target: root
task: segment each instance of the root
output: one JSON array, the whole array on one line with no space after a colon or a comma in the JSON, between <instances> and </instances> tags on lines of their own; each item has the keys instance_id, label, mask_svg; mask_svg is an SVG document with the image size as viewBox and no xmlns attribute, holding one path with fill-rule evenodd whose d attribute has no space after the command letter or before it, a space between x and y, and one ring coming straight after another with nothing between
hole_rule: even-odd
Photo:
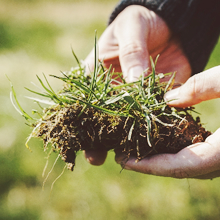
<instances>
[{"instance_id":1,"label":"root","mask_svg":"<svg viewBox=\"0 0 220 220\"><path fill-rule=\"evenodd\" d=\"M66 164L63 169L61 173L59 175L53 182L51 185L50 193L50 197L53 189L53 187L55 183L64 173L66 168L67 168L67 164Z\"/></svg>"},{"instance_id":2,"label":"root","mask_svg":"<svg viewBox=\"0 0 220 220\"><path fill-rule=\"evenodd\" d=\"M60 157L60 154L58 154L57 158L55 160L51 169L48 173L46 177L43 182L42 187L42 191L44 191L44 187L46 182L48 178L52 172L57 162Z\"/></svg>"}]
</instances>

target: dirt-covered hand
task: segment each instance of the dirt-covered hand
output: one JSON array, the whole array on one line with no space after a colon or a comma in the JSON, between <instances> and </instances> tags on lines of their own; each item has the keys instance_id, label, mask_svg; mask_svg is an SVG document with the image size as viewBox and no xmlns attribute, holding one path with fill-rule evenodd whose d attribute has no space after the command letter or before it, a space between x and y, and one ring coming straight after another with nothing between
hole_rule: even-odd
<instances>
[{"instance_id":1,"label":"dirt-covered hand","mask_svg":"<svg viewBox=\"0 0 220 220\"><path fill-rule=\"evenodd\" d=\"M130 158L125 165L125 169L127 169L139 172L161 176L180 178L197 178L208 179L220 176L220 129L219 129L207 138L205 142L201 143L197 143L185 148L176 154L162 154L146 158L136 163L134 159ZM220 97L220 66L218 66L191 77L184 85L176 89L169 91L165 96L166 101L172 100L168 104L178 107L186 107L208 100ZM116 160L119 164L124 159L124 154L116 152Z\"/></svg>"},{"instance_id":2,"label":"dirt-covered hand","mask_svg":"<svg viewBox=\"0 0 220 220\"><path fill-rule=\"evenodd\" d=\"M99 59L104 61L104 65L108 68L111 64L116 72L122 72L126 81L131 82L136 80L139 78L143 71L150 67L150 56L154 59L159 53L160 55L157 63L156 70L158 72L167 73L177 71L176 82L183 83L191 76L191 68L189 63L181 48L178 40L172 33L164 21L155 13L142 6L132 5L123 10L107 28L100 38L98 43L99 55ZM88 73L93 70L94 64L94 51L92 51L85 60L86 67ZM99 156L94 158L95 152L91 154L89 152L84 155L92 164L100 164L105 161L101 157L99 162Z\"/></svg>"}]
</instances>

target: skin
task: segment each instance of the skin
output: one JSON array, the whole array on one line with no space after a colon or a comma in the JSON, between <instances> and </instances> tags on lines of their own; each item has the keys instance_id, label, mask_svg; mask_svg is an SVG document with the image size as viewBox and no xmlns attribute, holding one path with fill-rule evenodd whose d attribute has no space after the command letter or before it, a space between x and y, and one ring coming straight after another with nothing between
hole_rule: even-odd
<instances>
[{"instance_id":1,"label":"skin","mask_svg":"<svg viewBox=\"0 0 220 220\"><path fill-rule=\"evenodd\" d=\"M100 38L98 43L99 51L99 59L103 60L104 64L107 68L112 64L116 72L123 72L125 80L129 82L135 81L139 78L143 71L150 67L149 55L150 56L155 59L158 54L160 55L157 65L157 72L161 72L165 73L177 71L176 82L184 82L191 76L191 68L188 60L184 54L178 41L167 26L165 22L157 15L153 12L142 6L133 5L128 7L119 14L116 18L107 28ZM92 51L85 60L88 73L93 70L94 64L94 51Z\"/></svg>"},{"instance_id":2,"label":"skin","mask_svg":"<svg viewBox=\"0 0 220 220\"><path fill-rule=\"evenodd\" d=\"M159 72L165 73L177 71L176 78L176 83L184 83L191 75L191 68L188 60L184 53L178 40L171 31L163 20L158 15L144 7L135 5L132 5L123 10L116 18L106 29L100 38L98 43L99 53L99 59L104 61L104 65L108 68L111 64L116 72L123 72L124 79L128 82L132 82L138 79L145 69L150 68L150 55L154 61L158 53L160 56L157 63L156 70L159 74ZM98 151L90 150L85 152L85 156L89 163L93 165L100 165L104 163L107 155L107 151ZM94 69L94 51L92 51L85 60L88 74Z\"/></svg>"}]
</instances>

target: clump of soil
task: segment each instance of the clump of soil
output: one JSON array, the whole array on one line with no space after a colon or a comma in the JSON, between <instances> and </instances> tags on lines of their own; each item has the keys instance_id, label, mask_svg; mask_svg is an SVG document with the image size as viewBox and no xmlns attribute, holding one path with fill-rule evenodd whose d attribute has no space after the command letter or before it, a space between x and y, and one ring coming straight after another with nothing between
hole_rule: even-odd
<instances>
[{"instance_id":1,"label":"clump of soil","mask_svg":"<svg viewBox=\"0 0 220 220\"><path fill-rule=\"evenodd\" d=\"M177 109L178 117L174 116L170 116L172 112L171 108L167 106L165 110L167 115L156 116L158 118L152 118L150 137L149 141L147 135L149 131L148 123L142 118L137 118L132 130L131 129L134 122L134 118L116 116L107 114L95 109L92 107L88 108L78 117L83 107L81 104L75 104L64 107L57 106L48 110L51 114L46 116L35 134L36 137L40 137L43 139L45 147L49 142L52 142L61 155L62 159L67 163L70 170L74 170L76 154L79 150L98 149L103 148L107 150L120 148L127 153L127 156L133 155L139 160L147 156L162 153L176 153L185 147L198 142L202 142L211 134L203 128L198 117L195 121L192 116L188 113L189 109ZM153 112L154 115L158 115L159 112Z\"/></svg>"},{"instance_id":2,"label":"clump of soil","mask_svg":"<svg viewBox=\"0 0 220 220\"><path fill-rule=\"evenodd\" d=\"M78 151L93 149L106 149L104 150L120 149L127 154L127 158L134 156L139 160L145 157L156 154L165 153L176 153L182 149L196 142L203 142L210 134L202 125L198 116L195 120L192 115L193 108L178 109L167 105L163 98L164 94L167 90L171 89L175 79L175 74L156 74L155 65L152 60L152 72L148 73L146 77L142 76L140 80L136 82L128 84L123 80L120 73L114 73L111 69L105 70L99 62L91 76L85 76L83 67L79 63L79 67L63 74L63 77L53 76L65 82L61 91L55 93L45 77L47 85L38 77L41 84L45 90L45 93L33 92L37 94L50 99L49 106L45 108L40 112L41 118L33 123L34 129L30 137L38 137L43 140L45 150L50 146L53 150L58 152L60 156L67 164L68 169L73 170L75 165L75 159ZM26 119L33 119L22 110ZM35 101L46 103L45 100L34 99Z\"/></svg>"},{"instance_id":3,"label":"clump of soil","mask_svg":"<svg viewBox=\"0 0 220 220\"><path fill-rule=\"evenodd\" d=\"M163 98L165 92L172 88L175 78L175 74L156 74L155 63L151 60L152 71L142 75L141 79L133 83L126 83L123 79L121 73L114 73L110 67L107 71L95 57L95 68L93 73L89 76L85 75L85 69L79 61L79 66L68 72L62 73L62 77L52 76L63 81L64 85L59 92L54 92L45 76L46 84L38 76L38 79L45 92L37 92L27 89L33 93L41 96L41 99L32 97L31 99L38 103L41 108L40 111L33 110L41 118L35 119L28 115L21 107L16 99L16 95L12 86L12 92L18 107L25 118L34 128L28 140L32 137L38 137L43 140L45 151L49 148L57 152L60 156L67 164L68 169L73 170L75 165L75 159L78 151L93 149L106 149L104 150L120 149L126 153L128 159L131 155L136 157L138 161L145 157L156 154L165 153L176 153L182 149L196 142L203 142L210 134L202 125L198 116L195 120L192 116L193 108L178 109L167 105ZM41 104L48 104L42 109Z\"/></svg>"}]
</instances>

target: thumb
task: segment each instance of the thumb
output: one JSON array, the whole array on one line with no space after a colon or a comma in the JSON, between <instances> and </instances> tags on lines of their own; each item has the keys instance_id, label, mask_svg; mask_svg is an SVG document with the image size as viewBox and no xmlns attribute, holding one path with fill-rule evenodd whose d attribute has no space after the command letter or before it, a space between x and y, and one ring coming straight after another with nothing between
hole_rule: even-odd
<instances>
[{"instance_id":1,"label":"thumb","mask_svg":"<svg viewBox=\"0 0 220 220\"><path fill-rule=\"evenodd\" d=\"M203 72L193 76L188 79L187 82L180 87L167 92L164 97L165 101L167 101L169 105L171 105L177 107L186 107L194 105L199 103L203 101L214 99L220 97L220 66L219 66L212 68Z\"/></svg>"}]
</instances>

